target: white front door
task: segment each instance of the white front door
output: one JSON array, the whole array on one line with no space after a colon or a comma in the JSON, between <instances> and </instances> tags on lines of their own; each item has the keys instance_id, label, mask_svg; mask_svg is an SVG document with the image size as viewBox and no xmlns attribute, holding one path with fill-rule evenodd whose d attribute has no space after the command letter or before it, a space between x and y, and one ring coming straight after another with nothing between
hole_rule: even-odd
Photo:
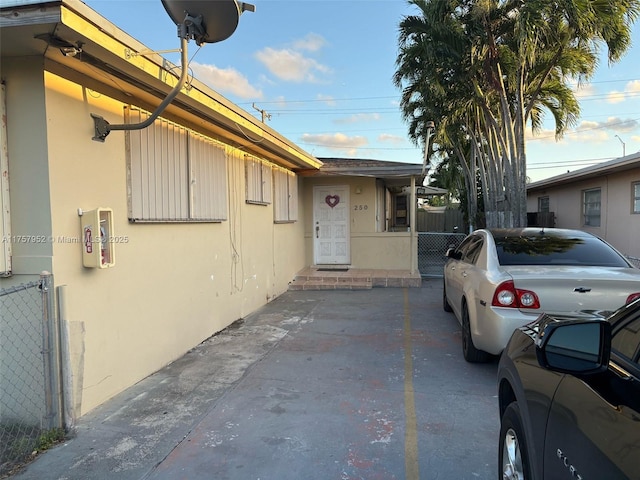
<instances>
[{"instance_id":1,"label":"white front door","mask_svg":"<svg viewBox=\"0 0 640 480\"><path fill-rule=\"evenodd\" d=\"M314 259L316 265L327 264L346 265L350 264L350 235L349 186L314 186L314 217L313 221Z\"/></svg>"}]
</instances>

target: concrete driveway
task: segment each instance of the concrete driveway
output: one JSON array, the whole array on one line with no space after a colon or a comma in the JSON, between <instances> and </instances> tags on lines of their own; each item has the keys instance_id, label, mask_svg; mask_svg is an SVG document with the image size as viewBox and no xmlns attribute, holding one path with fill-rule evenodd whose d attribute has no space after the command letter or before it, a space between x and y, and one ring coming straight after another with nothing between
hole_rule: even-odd
<instances>
[{"instance_id":1,"label":"concrete driveway","mask_svg":"<svg viewBox=\"0 0 640 480\"><path fill-rule=\"evenodd\" d=\"M41 455L15 479L85 479L172 479L288 480L497 479L498 410L495 381L497 362L481 365L465 363L461 353L459 326L453 315L441 310L441 280L425 280L421 288L384 288L350 291L303 291L289 292L190 351L183 357L80 419L74 439Z\"/></svg>"}]
</instances>

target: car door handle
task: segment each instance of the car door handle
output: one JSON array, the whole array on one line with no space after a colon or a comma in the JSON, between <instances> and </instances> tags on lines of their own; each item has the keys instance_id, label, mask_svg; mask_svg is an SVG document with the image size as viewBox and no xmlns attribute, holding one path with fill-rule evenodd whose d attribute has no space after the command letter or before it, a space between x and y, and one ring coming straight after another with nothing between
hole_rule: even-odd
<instances>
[{"instance_id":1,"label":"car door handle","mask_svg":"<svg viewBox=\"0 0 640 480\"><path fill-rule=\"evenodd\" d=\"M621 379L626 380L630 380L632 379L632 375L628 372L619 366L612 362L611 363L610 361L609 366Z\"/></svg>"}]
</instances>

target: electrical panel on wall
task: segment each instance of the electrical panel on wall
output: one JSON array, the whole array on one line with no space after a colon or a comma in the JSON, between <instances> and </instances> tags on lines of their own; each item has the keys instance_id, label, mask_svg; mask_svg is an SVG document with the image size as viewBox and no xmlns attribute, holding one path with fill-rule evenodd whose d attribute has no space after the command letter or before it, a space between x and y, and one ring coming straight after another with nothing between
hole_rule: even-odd
<instances>
[{"instance_id":1,"label":"electrical panel on wall","mask_svg":"<svg viewBox=\"0 0 640 480\"><path fill-rule=\"evenodd\" d=\"M82 230L82 250L83 266L91 268L107 268L115 266L115 260L113 222L113 211L109 208L98 208L94 210L82 212L81 216Z\"/></svg>"}]
</instances>

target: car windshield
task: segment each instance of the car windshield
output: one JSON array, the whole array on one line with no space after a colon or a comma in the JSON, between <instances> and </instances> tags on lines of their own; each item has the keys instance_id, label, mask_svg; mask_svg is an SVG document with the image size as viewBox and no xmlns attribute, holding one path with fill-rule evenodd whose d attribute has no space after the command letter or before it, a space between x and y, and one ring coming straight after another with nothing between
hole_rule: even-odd
<instances>
[{"instance_id":1,"label":"car windshield","mask_svg":"<svg viewBox=\"0 0 640 480\"><path fill-rule=\"evenodd\" d=\"M506 236L494 235L499 263L503 265L572 265L618 267L629 267L628 263L615 251L596 237L570 236L562 236L536 233L530 235Z\"/></svg>"}]
</instances>

